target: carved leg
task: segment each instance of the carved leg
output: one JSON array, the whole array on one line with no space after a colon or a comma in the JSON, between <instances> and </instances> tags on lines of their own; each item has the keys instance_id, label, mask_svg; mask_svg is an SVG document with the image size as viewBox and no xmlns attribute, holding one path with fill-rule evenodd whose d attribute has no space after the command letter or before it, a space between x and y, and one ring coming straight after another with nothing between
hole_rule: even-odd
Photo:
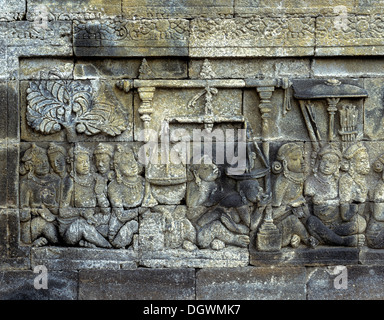
<instances>
[{"instance_id":1,"label":"carved leg","mask_svg":"<svg viewBox=\"0 0 384 320\"><path fill-rule=\"evenodd\" d=\"M41 246L49 243L56 244L59 242L58 233L56 226L52 223L47 221L41 217L37 217L32 220L31 225L31 237L34 245L37 246ZM46 241L41 240L40 236L45 237ZM35 241L37 239L40 241Z\"/></svg>"},{"instance_id":2,"label":"carved leg","mask_svg":"<svg viewBox=\"0 0 384 320\"><path fill-rule=\"evenodd\" d=\"M58 231L56 227L53 223L47 223L43 231L43 235L47 238L48 241L53 244L58 244L59 242L59 238Z\"/></svg>"},{"instance_id":3,"label":"carved leg","mask_svg":"<svg viewBox=\"0 0 384 320\"><path fill-rule=\"evenodd\" d=\"M200 248L208 248L214 240L219 240L226 244L242 247L247 247L249 243L249 236L243 235L234 234L225 227L220 221L216 220L200 229L197 236L197 242Z\"/></svg>"},{"instance_id":4,"label":"carved leg","mask_svg":"<svg viewBox=\"0 0 384 320\"><path fill-rule=\"evenodd\" d=\"M132 243L133 236L138 230L138 222L134 220L131 221L127 222L119 231L115 238L113 239L112 244L114 247L119 248L124 248Z\"/></svg>"},{"instance_id":5,"label":"carved leg","mask_svg":"<svg viewBox=\"0 0 384 320\"><path fill-rule=\"evenodd\" d=\"M112 214L109 224L109 227L108 238L111 243L116 236L120 229L123 225L118 219L115 214Z\"/></svg>"},{"instance_id":6,"label":"carved leg","mask_svg":"<svg viewBox=\"0 0 384 320\"><path fill-rule=\"evenodd\" d=\"M310 216L307 220L307 225L309 232L319 240L324 243L328 245L332 245L343 246L353 247L358 245L358 238L355 236L348 236L344 237L340 236L330 229L324 225L320 219L314 216Z\"/></svg>"},{"instance_id":7,"label":"carved leg","mask_svg":"<svg viewBox=\"0 0 384 320\"><path fill-rule=\"evenodd\" d=\"M92 226L88 224L84 219L78 219L69 226L64 235L64 239L66 243L71 245L75 245L79 243L81 239L83 239L99 247L110 248L112 247L110 243Z\"/></svg>"},{"instance_id":8,"label":"carved leg","mask_svg":"<svg viewBox=\"0 0 384 320\"><path fill-rule=\"evenodd\" d=\"M288 246L291 242L293 235L298 236L304 244L308 245L313 246L312 241L315 242L306 229L302 222L294 215L290 215L278 224L277 226L279 229L282 236L282 247Z\"/></svg>"}]
</instances>

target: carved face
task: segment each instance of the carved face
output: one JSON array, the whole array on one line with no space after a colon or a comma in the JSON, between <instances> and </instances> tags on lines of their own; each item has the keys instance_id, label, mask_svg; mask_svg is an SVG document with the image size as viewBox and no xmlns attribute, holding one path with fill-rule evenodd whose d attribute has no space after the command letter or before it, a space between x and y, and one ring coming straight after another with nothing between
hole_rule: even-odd
<instances>
[{"instance_id":1,"label":"carved face","mask_svg":"<svg viewBox=\"0 0 384 320\"><path fill-rule=\"evenodd\" d=\"M328 153L323 155L320 161L319 168L319 170L322 174L327 175L331 175L337 172L339 165L340 161L338 156L334 154L330 153Z\"/></svg>"},{"instance_id":2,"label":"carved face","mask_svg":"<svg viewBox=\"0 0 384 320\"><path fill-rule=\"evenodd\" d=\"M135 159L131 157L120 157L120 158L117 164L117 168L121 173L123 175L128 177L132 177L137 176L139 172L139 168L137 163Z\"/></svg>"},{"instance_id":3,"label":"carved face","mask_svg":"<svg viewBox=\"0 0 384 320\"><path fill-rule=\"evenodd\" d=\"M286 159L287 163L287 167L289 171L298 173L302 173L304 170L305 163L304 161L303 154L302 150L298 149L295 149L290 152L289 152L287 157Z\"/></svg>"},{"instance_id":4,"label":"carved face","mask_svg":"<svg viewBox=\"0 0 384 320\"><path fill-rule=\"evenodd\" d=\"M77 155L75 159L75 168L77 173L83 175L85 175L89 173L90 171L90 162L89 155L84 153L81 153Z\"/></svg>"},{"instance_id":5,"label":"carved face","mask_svg":"<svg viewBox=\"0 0 384 320\"><path fill-rule=\"evenodd\" d=\"M45 175L49 173L49 163L48 158L46 155L42 154L39 155L34 157L33 162L34 170L35 174L40 175L40 176Z\"/></svg>"},{"instance_id":6,"label":"carved face","mask_svg":"<svg viewBox=\"0 0 384 320\"><path fill-rule=\"evenodd\" d=\"M97 170L102 174L107 173L110 167L110 162L111 160L109 155L104 153L100 154L96 154L95 157L95 161Z\"/></svg>"},{"instance_id":7,"label":"carved face","mask_svg":"<svg viewBox=\"0 0 384 320\"><path fill-rule=\"evenodd\" d=\"M360 174L365 175L369 173L370 169L369 158L368 153L364 150L362 150L355 155L355 169L358 174Z\"/></svg>"},{"instance_id":8,"label":"carved face","mask_svg":"<svg viewBox=\"0 0 384 320\"><path fill-rule=\"evenodd\" d=\"M197 172L199 177L203 180L208 182L216 180L219 176L220 171L219 171L218 167L214 164L201 164Z\"/></svg>"},{"instance_id":9,"label":"carved face","mask_svg":"<svg viewBox=\"0 0 384 320\"><path fill-rule=\"evenodd\" d=\"M66 161L65 157L62 153L58 152L56 152L49 155L49 159L51 166L56 173L59 174L65 172L66 165Z\"/></svg>"}]
</instances>

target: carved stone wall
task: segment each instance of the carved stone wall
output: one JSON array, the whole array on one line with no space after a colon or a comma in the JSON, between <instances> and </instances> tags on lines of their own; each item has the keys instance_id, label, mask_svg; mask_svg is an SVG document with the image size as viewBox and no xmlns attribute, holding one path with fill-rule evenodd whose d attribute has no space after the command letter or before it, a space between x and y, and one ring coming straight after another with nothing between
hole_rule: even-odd
<instances>
[{"instance_id":1,"label":"carved stone wall","mask_svg":"<svg viewBox=\"0 0 384 320\"><path fill-rule=\"evenodd\" d=\"M64 1L54 0L0 1L0 153L0 268L9 286L0 289L0 298L27 299L34 297L41 299L229 299L234 289L238 299L276 298L281 299L336 299L341 291L333 287L334 269L342 265L349 270L349 289L344 289L342 298L383 299L384 291L380 283L384 275L384 110L383 7L381 1L287 1L241 0L172 2L157 0ZM28 284L36 266L45 266L54 280L52 290L41 293ZM261 289L256 295L245 288L250 285ZM279 280L273 289L267 283L273 278ZM66 289L60 294L55 290L64 284ZM120 288L125 283L134 283L132 288ZM102 291L105 281L113 283ZM169 290L175 282L181 286Z\"/></svg>"}]
</instances>

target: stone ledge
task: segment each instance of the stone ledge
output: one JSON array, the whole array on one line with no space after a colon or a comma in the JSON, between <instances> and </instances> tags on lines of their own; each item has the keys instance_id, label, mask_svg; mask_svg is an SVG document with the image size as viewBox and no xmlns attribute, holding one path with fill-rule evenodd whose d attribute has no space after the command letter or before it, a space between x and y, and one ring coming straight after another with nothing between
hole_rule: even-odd
<instances>
[{"instance_id":1,"label":"stone ledge","mask_svg":"<svg viewBox=\"0 0 384 320\"><path fill-rule=\"evenodd\" d=\"M176 300L195 300L195 273L193 269L170 269L164 270L139 269L137 270L101 271L91 270L79 272L79 299L82 300Z\"/></svg>"},{"instance_id":2,"label":"stone ledge","mask_svg":"<svg viewBox=\"0 0 384 320\"><path fill-rule=\"evenodd\" d=\"M256 266L313 266L336 265L356 265L359 261L359 248L316 247L315 249L305 248L300 249L284 248L277 252L263 252L252 250L250 250L250 264Z\"/></svg>"},{"instance_id":3,"label":"stone ledge","mask_svg":"<svg viewBox=\"0 0 384 320\"><path fill-rule=\"evenodd\" d=\"M239 302L247 300L369 300L383 299L383 286L384 268L376 266L345 265L313 268L303 267L261 267L194 269L147 269L125 270L99 270L57 271L48 269L48 289L35 289L34 282L41 272L35 273L31 270L9 271L0 271L1 284L0 289L0 300L170 300L182 300L186 301L199 300L235 300Z\"/></svg>"},{"instance_id":4,"label":"stone ledge","mask_svg":"<svg viewBox=\"0 0 384 320\"><path fill-rule=\"evenodd\" d=\"M55 270L69 270L92 269L108 269L112 270L119 269L133 269L137 268L138 256L133 250L109 250L97 249L75 248L46 247L48 248L32 248L31 253L31 263L33 267L39 265L45 265L48 269Z\"/></svg>"}]
</instances>

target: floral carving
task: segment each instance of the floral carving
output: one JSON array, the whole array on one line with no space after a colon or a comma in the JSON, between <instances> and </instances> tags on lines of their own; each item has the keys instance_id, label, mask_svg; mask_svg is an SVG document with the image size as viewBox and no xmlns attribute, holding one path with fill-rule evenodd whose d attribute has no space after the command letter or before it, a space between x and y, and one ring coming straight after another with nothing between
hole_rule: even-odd
<instances>
[{"instance_id":1,"label":"floral carving","mask_svg":"<svg viewBox=\"0 0 384 320\"><path fill-rule=\"evenodd\" d=\"M69 140L73 140L76 136L76 132L91 135L102 133L113 136L121 134L127 127L127 123L123 114L118 107L113 104L97 101L93 98L92 89L89 85L86 85L79 82L68 80L47 80L49 81L31 82L27 92L27 100L28 102L26 116L27 121L30 126L37 131L44 134L50 134L58 132L64 128L67 132Z\"/></svg>"},{"instance_id":2,"label":"floral carving","mask_svg":"<svg viewBox=\"0 0 384 320\"><path fill-rule=\"evenodd\" d=\"M314 21L310 18L284 18L280 19L272 18L253 17L253 18L219 19L202 19L196 20L192 28L192 35L195 39L204 40L211 37L218 41L232 42L233 41L244 40L249 41L270 40L277 39L287 41L291 39L298 39L313 38L314 28Z\"/></svg>"},{"instance_id":3,"label":"floral carving","mask_svg":"<svg viewBox=\"0 0 384 320\"><path fill-rule=\"evenodd\" d=\"M114 20L103 20L75 21L75 38L78 39L105 40L112 40L116 41L127 40L137 41L142 40L160 40L164 39L179 40L185 40L188 36L188 31L189 25L187 20L177 19L142 20L139 21L127 20L121 18L117 18Z\"/></svg>"},{"instance_id":4,"label":"floral carving","mask_svg":"<svg viewBox=\"0 0 384 320\"><path fill-rule=\"evenodd\" d=\"M368 39L370 38L379 39L383 38L384 20L382 16L378 15L362 15L352 16L352 15L347 17L340 23L335 23L334 18L330 18L324 17L318 18L317 23L317 36L320 38L329 38L349 40L358 39Z\"/></svg>"}]
</instances>

